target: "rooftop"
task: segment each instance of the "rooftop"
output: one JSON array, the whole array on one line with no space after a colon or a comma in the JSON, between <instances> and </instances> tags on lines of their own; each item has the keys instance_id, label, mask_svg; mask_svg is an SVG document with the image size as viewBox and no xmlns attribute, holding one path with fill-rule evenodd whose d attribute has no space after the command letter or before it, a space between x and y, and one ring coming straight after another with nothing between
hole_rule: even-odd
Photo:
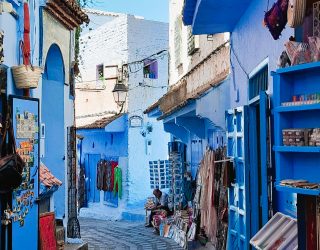
<instances>
[{"instance_id":1,"label":"rooftop","mask_svg":"<svg viewBox=\"0 0 320 250\"><path fill-rule=\"evenodd\" d=\"M40 176L39 174L40 181L45 187L50 188L54 186L61 186L62 184L62 182L54 176L46 166L42 163L40 165Z\"/></svg>"},{"instance_id":2,"label":"rooftop","mask_svg":"<svg viewBox=\"0 0 320 250\"><path fill-rule=\"evenodd\" d=\"M122 113L120 114L114 115L112 116L104 117L98 120L97 120L90 124L77 127L77 129L103 129L109 124L115 120L119 118L123 115L125 115Z\"/></svg>"}]
</instances>

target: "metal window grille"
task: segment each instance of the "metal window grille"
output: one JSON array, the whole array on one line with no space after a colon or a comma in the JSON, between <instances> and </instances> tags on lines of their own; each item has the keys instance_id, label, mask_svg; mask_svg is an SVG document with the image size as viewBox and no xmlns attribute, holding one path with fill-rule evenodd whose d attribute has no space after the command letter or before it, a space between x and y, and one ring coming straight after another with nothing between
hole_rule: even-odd
<instances>
[{"instance_id":1,"label":"metal window grille","mask_svg":"<svg viewBox=\"0 0 320 250\"><path fill-rule=\"evenodd\" d=\"M150 183L151 189L153 189L157 188L162 189L169 188L169 180L171 179L170 175L169 166L169 161L165 160L159 160L157 161L149 161L150 175Z\"/></svg>"},{"instance_id":2,"label":"metal window grille","mask_svg":"<svg viewBox=\"0 0 320 250\"><path fill-rule=\"evenodd\" d=\"M266 65L253 76L249 79L249 98L250 100L258 96L259 96L260 92L262 91L266 91L268 88L268 66Z\"/></svg>"}]
</instances>

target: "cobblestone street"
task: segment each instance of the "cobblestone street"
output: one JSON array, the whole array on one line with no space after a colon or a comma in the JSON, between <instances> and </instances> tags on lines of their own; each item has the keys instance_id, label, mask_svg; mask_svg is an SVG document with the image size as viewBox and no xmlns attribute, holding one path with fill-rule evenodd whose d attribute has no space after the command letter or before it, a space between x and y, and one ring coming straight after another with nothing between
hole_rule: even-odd
<instances>
[{"instance_id":1,"label":"cobblestone street","mask_svg":"<svg viewBox=\"0 0 320 250\"><path fill-rule=\"evenodd\" d=\"M139 223L120 222L96 220L94 219L80 218L81 230L81 235L83 240L89 243L89 249L96 250L104 250L115 249L119 250L126 249L135 250L133 249L144 250L150 249L167 250L177 250L182 249L171 239L164 238L154 234L152 228L145 228L143 224Z\"/></svg>"}]
</instances>

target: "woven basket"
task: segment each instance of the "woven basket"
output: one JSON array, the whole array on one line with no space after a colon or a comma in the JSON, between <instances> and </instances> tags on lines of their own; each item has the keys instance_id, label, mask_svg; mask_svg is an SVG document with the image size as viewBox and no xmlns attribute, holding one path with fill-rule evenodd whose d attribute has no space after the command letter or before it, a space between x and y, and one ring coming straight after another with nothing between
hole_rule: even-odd
<instances>
[{"instance_id":1,"label":"woven basket","mask_svg":"<svg viewBox=\"0 0 320 250\"><path fill-rule=\"evenodd\" d=\"M35 66L31 67L30 65L26 66L27 65L21 65L17 66L13 66L11 67L13 76L15 83L15 84L18 89L22 89L37 88L39 80L43 71L44 70L40 67Z\"/></svg>"},{"instance_id":2,"label":"woven basket","mask_svg":"<svg viewBox=\"0 0 320 250\"><path fill-rule=\"evenodd\" d=\"M304 19L305 15L306 7L306 0L289 0L287 15L288 22L287 22L290 27L295 28L303 24Z\"/></svg>"}]
</instances>

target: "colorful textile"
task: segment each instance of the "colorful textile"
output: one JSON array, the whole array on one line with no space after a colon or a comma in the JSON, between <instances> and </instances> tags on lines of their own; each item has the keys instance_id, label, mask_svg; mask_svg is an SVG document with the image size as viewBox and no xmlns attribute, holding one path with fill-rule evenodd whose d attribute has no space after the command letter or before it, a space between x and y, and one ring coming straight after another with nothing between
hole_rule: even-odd
<instances>
[{"instance_id":1,"label":"colorful textile","mask_svg":"<svg viewBox=\"0 0 320 250\"><path fill-rule=\"evenodd\" d=\"M309 46L309 44L305 43L301 43L293 41L289 41L285 43L286 51L290 60L292 65L294 65L306 63L311 62L311 52Z\"/></svg>"},{"instance_id":2,"label":"colorful textile","mask_svg":"<svg viewBox=\"0 0 320 250\"><path fill-rule=\"evenodd\" d=\"M283 29L284 29L287 22L287 18L288 0L278 0L272 7L269 11L267 11L264 18L264 22L268 28L272 36L275 40L279 39L280 36Z\"/></svg>"},{"instance_id":3,"label":"colorful textile","mask_svg":"<svg viewBox=\"0 0 320 250\"><path fill-rule=\"evenodd\" d=\"M311 53L312 61L320 61L320 38L315 36L311 37L308 37L309 44Z\"/></svg>"},{"instance_id":4,"label":"colorful textile","mask_svg":"<svg viewBox=\"0 0 320 250\"><path fill-rule=\"evenodd\" d=\"M97 164L97 183L96 181L97 188L98 190L102 190L106 191L106 181L107 161L103 160L100 160Z\"/></svg>"},{"instance_id":5,"label":"colorful textile","mask_svg":"<svg viewBox=\"0 0 320 250\"><path fill-rule=\"evenodd\" d=\"M122 196L122 172L120 168L118 167L117 166L114 170L114 183L113 192L115 196L117 191L118 193L118 195L121 200Z\"/></svg>"}]
</instances>

